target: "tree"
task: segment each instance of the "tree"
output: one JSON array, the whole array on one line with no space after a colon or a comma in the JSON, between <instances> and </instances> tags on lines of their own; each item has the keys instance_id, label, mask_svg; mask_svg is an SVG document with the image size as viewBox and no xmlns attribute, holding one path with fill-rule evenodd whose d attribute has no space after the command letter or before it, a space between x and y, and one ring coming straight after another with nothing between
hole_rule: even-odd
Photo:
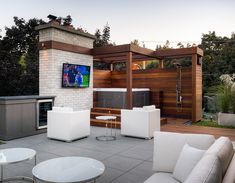
<instances>
[{"instance_id":1,"label":"tree","mask_svg":"<svg viewBox=\"0 0 235 183\"><path fill-rule=\"evenodd\" d=\"M95 33L95 36L96 38L94 42L94 47L101 47L103 45L101 32L100 31L98 28Z\"/></svg>"},{"instance_id":2,"label":"tree","mask_svg":"<svg viewBox=\"0 0 235 183\"><path fill-rule=\"evenodd\" d=\"M150 62L146 65L146 69L151 69L158 68L159 63L157 62L159 61L154 60L156 61L152 61Z\"/></svg>"},{"instance_id":3,"label":"tree","mask_svg":"<svg viewBox=\"0 0 235 183\"><path fill-rule=\"evenodd\" d=\"M163 47L163 49L169 49L170 47L170 41L168 39Z\"/></svg>"},{"instance_id":4,"label":"tree","mask_svg":"<svg viewBox=\"0 0 235 183\"><path fill-rule=\"evenodd\" d=\"M159 50L163 49L162 46L157 44L155 50Z\"/></svg>"},{"instance_id":5,"label":"tree","mask_svg":"<svg viewBox=\"0 0 235 183\"><path fill-rule=\"evenodd\" d=\"M180 42L176 44L178 45L177 46L180 48L184 48L184 45Z\"/></svg>"},{"instance_id":6,"label":"tree","mask_svg":"<svg viewBox=\"0 0 235 183\"><path fill-rule=\"evenodd\" d=\"M101 35L101 31L98 29L96 30L95 35L96 38L94 42L94 47L97 48L95 47L100 47L110 45L114 45L110 43L110 28L108 24L106 24L103 29ZM109 69L110 65L106 63L102 62L99 62L95 61L94 64L94 68L97 69L105 70Z\"/></svg>"},{"instance_id":7,"label":"tree","mask_svg":"<svg viewBox=\"0 0 235 183\"><path fill-rule=\"evenodd\" d=\"M223 74L230 74L235 73L235 37L234 39L233 34L232 32L231 38L225 37L217 36L215 32L213 31L214 32L210 32L207 34L203 34L201 44L198 46L200 47L204 50L203 67L203 90L204 92L208 91L208 88L213 87L220 84L220 82L219 77Z\"/></svg>"},{"instance_id":8,"label":"tree","mask_svg":"<svg viewBox=\"0 0 235 183\"><path fill-rule=\"evenodd\" d=\"M0 93L1 96L6 95L27 95L38 94L38 86L39 84L38 79L39 75L38 66L38 57L39 55L37 46L38 40L38 33L39 32L35 31L35 26L45 23L43 20L35 19L30 19L27 23L23 18L14 17L14 26L6 28L6 35L1 39L0 43L0 79L1 77L0 88L1 88Z\"/></svg>"},{"instance_id":9,"label":"tree","mask_svg":"<svg viewBox=\"0 0 235 183\"><path fill-rule=\"evenodd\" d=\"M109 27L108 22L104 27L102 37L102 41L104 46L110 44L110 25Z\"/></svg>"},{"instance_id":10,"label":"tree","mask_svg":"<svg viewBox=\"0 0 235 183\"><path fill-rule=\"evenodd\" d=\"M138 39L133 39L135 40L131 41L131 45L132 44L139 46L140 46L140 43Z\"/></svg>"},{"instance_id":11,"label":"tree","mask_svg":"<svg viewBox=\"0 0 235 183\"><path fill-rule=\"evenodd\" d=\"M68 16L65 18L63 18L63 26L70 26L72 22L72 19L70 15L66 15ZM61 20L60 16L58 20Z\"/></svg>"},{"instance_id":12,"label":"tree","mask_svg":"<svg viewBox=\"0 0 235 183\"><path fill-rule=\"evenodd\" d=\"M103 47L101 46L113 45L110 42L110 28L108 24L106 24L103 29L102 31L102 35L101 32L98 28L95 33L96 38L94 42L94 47Z\"/></svg>"}]
</instances>

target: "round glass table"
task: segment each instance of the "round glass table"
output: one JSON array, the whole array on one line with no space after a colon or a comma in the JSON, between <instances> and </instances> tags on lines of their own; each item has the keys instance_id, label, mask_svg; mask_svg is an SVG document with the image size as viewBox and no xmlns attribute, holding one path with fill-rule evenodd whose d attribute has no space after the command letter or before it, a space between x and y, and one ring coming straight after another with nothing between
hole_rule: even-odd
<instances>
[{"instance_id":1,"label":"round glass table","mask_svg":"<svg viewBox=\"0 0 235 183\"><path fill-rule=\"evenodd\" d=\"M101 136L97 136L96 139L102 141L107 141L116 140L116 130L114 135L113 133L113 121L115 124L115 130L116 128L116 118L118 117L114 116L97 116L96 119L105 121L110 122L111 122L110 129L111 131L109 136L108 133L108 123L106 123L106 134Z\"/></svg>"},{"instance_id":2,"label":"round glass table","mask_svg":"<svg viewBox=\"0 0 235 183\"><path fill-rule=\"evenodd\" d=\"M48 160L40 163L35 166L32 171L34 178L34 183L37 180L45 182L56 183L73 183L94 181L104 173L105 167L103 163L97 160L85 157L79 157L73 156L75 157L62 157Z\"/></svg>"},{"instance_id":3,"label":"round glass table","mask_svg":"<svg viewBox=\"0 0 235 183\"><path fill-rule=\"evenodd\" d=\"M7 148L9 149L4 149L0 150L0 158L1 174L1 178L0 182L5 182L15 180L20 180L33 181L33 179L28 177L21 176L17 177L15 177L4 179L4 169L3 171L4 166L11 164L19 163L25 161L30 160L34 158L35 161L34 162L36 166L36 151L32 149L24 148Z\"/></svg>"}]
</instances>

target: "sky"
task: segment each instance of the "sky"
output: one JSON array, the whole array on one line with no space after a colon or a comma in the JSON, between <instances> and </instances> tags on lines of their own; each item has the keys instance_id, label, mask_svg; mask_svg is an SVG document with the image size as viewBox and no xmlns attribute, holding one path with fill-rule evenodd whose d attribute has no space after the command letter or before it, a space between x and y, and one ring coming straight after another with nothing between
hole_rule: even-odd
<instances>
[{"instance_id":1,"label":"sky","mask_svg":"<svg viewBox=\"0 0 235 183\"><path fill-rule=\"evenodd\" d=\"M154 49L157 44L164 44L168 39L173 47L179 42L200 43L202 35L211 31L215 31L217 35L230 37L232 32L235 32L235 0L149 0L0 0L0 23L1 35L4 35L4 26L9 27L13 25L13 17L16 16L27 20L31 18L39 18L47 21L47 15L52 14L58 16L65 17L70 14L73 19L73 25L76 27L81 27L85 29L90 33L94 34L97 29L102 29L108 23L111 29L111 41L117 44L127 44L134 39L138 39L141 44L145 43L145 46Z\"/></svg>"}]
</instances>

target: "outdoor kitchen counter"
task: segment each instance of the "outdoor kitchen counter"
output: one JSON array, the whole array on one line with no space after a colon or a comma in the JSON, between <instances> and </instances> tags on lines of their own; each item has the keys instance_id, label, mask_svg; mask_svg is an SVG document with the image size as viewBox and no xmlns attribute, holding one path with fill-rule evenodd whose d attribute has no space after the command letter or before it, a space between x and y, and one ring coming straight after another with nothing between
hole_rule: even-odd
<instances>
[{"instance_id":1,"label":"outdoor kitchen counter","mask_svg":"<svg viewBox=\"0 0 235 183\"><path fill-rule=\"evenodd\" d=\"M53 98L54 100L55 96L40 96L34 95L30 95L28 96L4 96L0 97L0 103L1 105L1 101L6 101L17 100L21 100L36 99L36 100L43 99L51 99Z\"/></svg>"},{"instance_id":2,"label":"outdoor kitchen counter","mask_svg":"<svg viewBox=\"0 0 235 183\"><path fill-rule=\"evenodd\" d=\"M39 106L40 102L46 101L48 102L49 101L53 104L55 96L40 96L32 95L30 96L8 96L0 97L0 139L3 140L9 140L22 137L33 135L46 132L46 130L44 129L39 129L37 125L38 124L39 114Z\"/></svg>"}]
</instances>

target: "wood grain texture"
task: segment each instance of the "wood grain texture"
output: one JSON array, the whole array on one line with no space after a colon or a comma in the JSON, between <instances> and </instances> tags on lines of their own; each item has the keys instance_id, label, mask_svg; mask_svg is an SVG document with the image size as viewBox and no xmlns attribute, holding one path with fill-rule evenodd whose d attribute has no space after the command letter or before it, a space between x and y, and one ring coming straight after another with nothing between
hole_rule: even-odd
<instances>
[{"instance_id":1,"label":"wood grain texture","mask_svg":"<svg viewBox=\"0 0 235 183\"><path fill-rule=\"evenodd\" d=\"M176 69L169 69L165 68L161 69L137 70L133 70L133 76L132 81L133 88L150 88L151 92L150 91L151 104L155 104L157 106L162 105L162 115L165 116L178 117L190 119L192 118L192 68L191 67L187 68L182 68L182 98L183 96L182 110L178 110L176 106ZM98 71L94 70L94 87L101 87L122 88L126 88L126 72L124 71L121 72L117 71L107 72L109 71ZM163 98L159 98L160 91L162 91ZM102 78L103 78L105 82L101 82Z\"/></svg>"},{"instance_id":2,"label":"wood grain texture","mask_svg":"<svg viewBox=\"0 0 235 183\"><path fill-rule=\"evenodd\" d=\"M39 42L38 46L39 50L50 49L55 49L59 50L72 52L81 54L90 55L91 55L91 49L89 48L84 47L76 45L75 45L61 42L50 40L52 41L49 41Z\"/></svg>"},{"instance_id":3,"label":"wood grain texture","mask_svg":"<svg viewBox=\"0 0 235 183\"><path fill-rule=\"evenodd\" d=\"M222 137L220 136L225 136L231 138L229 139L235 141L235 129L218 128L210 127L201 126L189 125L179 125L175 124L171 125L172 124L166 124L168 125L161 126L161 131L173 132L184 133L204 134L209 134L213 135L217 138Z\"/></svg>"},{"instance_id":4,"label":"wood grain texture","mask_svg":"<svg viewBox=\"0 0 235 183\"><path fill-rule=\"evenodd\" d=\"M198 65L197 63L197 59L198 55L197 54L193 54L195 55L192 55L192 121L195 122L201 120L202 116L202 69L201 65Z\"/></svg>"},{"instance_id":5,"label":"wood grain texture","mask_svg":"<svg viewBox=\"0 0 235 183\"><path fill-rule=\"evenodd\" d=\"M96 88L108 88L112 87L111 82L111 71L107 70L94 70L93 75L93 87Z\"/></svg>"},{"instance_id":6,"label":"wood grain texture","mask_svg":"<svg viewBox=\"0 0 235 183\"><path fill-rule=\"evenodd\" d=\"M127 92L126 94L127 106L128 109L132 109L133 100L132 91L133 84L132 63L132 52L128 52L127 55L126 73L126 82L125 82L126 84Z\"/></svg>"}]
</instances>

